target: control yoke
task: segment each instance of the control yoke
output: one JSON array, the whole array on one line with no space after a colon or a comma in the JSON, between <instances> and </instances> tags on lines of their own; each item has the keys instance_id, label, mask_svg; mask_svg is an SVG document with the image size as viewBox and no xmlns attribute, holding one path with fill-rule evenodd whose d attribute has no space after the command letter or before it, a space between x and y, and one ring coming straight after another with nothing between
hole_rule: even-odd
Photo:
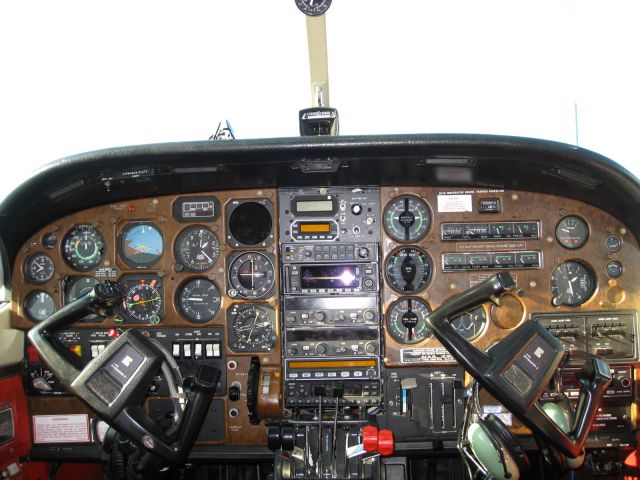
<instances>
[{"instance_id":1,"label":"control yoke","mask_svg":"<svg viewBox=\"0 0 640 480\"><path fill-rule=\"evenodd\" d=\"M74 354L64 347L57 348L56 332L90 313L106 315L123 300L119 284L107 281L95 286L93 290L60 310L30 330L27 335L44 362L71 393L75 394L111 426L151 453L174 464L180 464L184 462L204 421L221 372L214 367L206 364L201 365L195 377L187 379L185 385L190 391L189 399L178 429L166 434L149 416L141 406L150 384L160 368L164 355L150 340L136 330L128 330L109 345L83 368Z\"/></svg>"},{"instance_id":2,"label":"control yoke","mask_svg":"<svg viewBox=\"0 0 640 480\"><path fill-rule=\"evenodd\" d=\"M501 272L458 295L449 299L427 317L426 321L432 333L461 365L489 392L521 421L533 431L562 453L570 457L579 456L586 441L602 397L613 378L608 365L604 360L598 358L587 361L579 373L580 390L574 423L570 432L566 433L544 413L538 400L549 383L564 354L563 345L536 321L525 322L485 353L477 349L453 329L448 319L489 301L499 306L503 294L515 288L516 284L508 272Z\"/></svg>"}]
</instances>

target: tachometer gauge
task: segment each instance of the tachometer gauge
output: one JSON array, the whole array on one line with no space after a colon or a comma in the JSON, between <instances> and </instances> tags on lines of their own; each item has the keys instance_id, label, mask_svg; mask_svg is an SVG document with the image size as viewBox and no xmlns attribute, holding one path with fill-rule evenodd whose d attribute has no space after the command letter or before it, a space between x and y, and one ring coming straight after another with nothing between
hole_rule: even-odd
<instances>
[{"instance_id":1,"label":"tachometer gauge","mask_svg":"<svg viewBox=\"0 0 640 480\"><path fill-rule=\"evenodd\" d=\"M150 223L146 222L138 222L127 225L124 229L120 237L120 254L122 258L130 267L139 268L147 268L152 266L159 260L163 253L163 238L159 229Z\"/></svg>"},{"instance_id":2,"label":"tachometer gauge","mask_svg":"<svg viewBox=\"0 0 640 480\"><path fill-rule=\"evenodd\" d=\"M461 314L453 318L450 323L453 328L464 338L469 341L476 339L484 330L487 323L487 319L483 307L479 306L472 310Z\"/></svg>"},{"instance_id":3,"label":"tachometer gauge","mask_svg":"<svg viewBox=\"0 0 640 480\"><path fill-rule=\"evenodd\" d=\"M254 252L246 252L231 258L229 269L229 279L230 287L228 293L232 297L238 296L250 299L258 298L266 296L273 288L275 280L275 270L272 260L265 254Z\"/></svg>"},{"instance_id":4,"label":"tachometer gauge","mask_svg":"<svg viewBox=\"0 0 640 480\"><path fill-rule=\"evenodd\" d=\"M388 234L394 239L398 241L407 243L416 241L425 236L429 229L431 221L431 216L429 207L425 201L417 197L406 195L397 198L386 207L384 215L384 224Z\"/></svg>"},{"instance_id":5,"label":"tachometer gauge","mask_svg":"<svg viewBox=\"0 0 640 480\"><path fill-rule=\"evenodd\" d=\"M577 249L584 245L588 239L589 233L589 229L587 223L581 218L575 215L571 215L563 218L558 224L556 228L556 239L562 246L568 249Z\"/></svg>"},{"instance_id":6,"label":"tachometer gauge","mask_svg":"<svg viewBox=\"0 0 640 480\"><path fill-rule=\"evenodd\" d=\"M551 277L551 290L553 297L552 303L557 306L563 305L568 306L577 306L588 300L594 293L596 286L596 277L591 268L584 264L577 261L568 261L557 266L554 270Z\"/></svg>"},{"instance_id":7,"label":"tachometer gauge","mask_svg":"<svg viewBox=\"0 0 640 480\"><path fill-rule=\"evenodd\" d=\"M55 266L53 261L47 254L41 253L36 253L27 258L24 265L24 271L27 281L31 283L38 284L46 283L48 281L52 278L55 271Z\"/></svg>"},{"instance_id":8,"label":"tachometer gauge","mask_svg":"<svg viewBox=\"0 0 640 480\"><path fill-rule=\"evenodd\" d=\"M426 253L417 247L401 247L391 253L386 262L385 270L388 282L393 289L399 292L412 294L420 291L424 289L430 280L432 271L432 264L430 259Z\"/></svg>"},{"instance_id":9,"label":"tachometer gauge","mask_svg":"<svg viewBox=\"0 0 640 480\"><path fill-rule=\"evenodd\" d=\"M177 305L180 312L190 321L197 323L204 323L213 319L217 314L221 305L221 296L219 290L213 282L204 278L195 278L186 282L179 290L177 296Z\"/></svg>"},{"instance_id":10,"label":"tachometer gauge","mask_svg":"<svg viewBox=\"0 0 640 480\"><path fill-rule=\"evenodd\" d=\"M144 323L148 323L154 325L160 323L163 313L163 286L159 278L153 275L147 275L145 276L131 276L121 279L121 283L126 294L122 304L121 313L129 320L133 322Z\"/></svg>"},{"instance_id":11,"label":"tachometer gauge","mask_svg":"<svg viewBox=\"0 0 640 480\"><path fill-rule=\"evenodd\" d=\"M175 248L175 252L177 261L190 271L201 272L211 268L219 257L220 245L217 237L210 229L200 226L192 226L183 230L176 239Z\"/></svg>"},{"instance_id":12,"label":"tachometer gauge","mask_svg":"<svg viewBox=\"0 0 640 480\"><path fill-rule=\"evenodd\" d=\"M26 297L24 306L26 314L31 320L39 322L45 320L53 314L56 310L54 300L52 296L46 292L38 290L32 292Z\"/></svg>"},{"instance_id":13,"label":"tachometer gauge","mask_svg":"<svg viewBox=\"0 0 640 480\"><path fill-rule=\"evenodd\" d=\"M420 342L430 337L431 333L428 329L425 320L431 310L429 306L422 300L410 297L401 299L392 305L387 314L387 327L392 337L399 342L410 344Z\"/></svg>"},{"instance_id":14,"label":"tachometer gauge","mask_svg":"<svg viewBox=\"0 0 640 480\"><path fill-rule=\"evenodd\" d=\"M263 351L269 351L274 348L276 339L274 324L274 310L266 304L234 304L229 311L228 315L229 333L229 342L230 348L236 351L256 352Z\"/></svg>"},{"instance_id":15,"label":"tachometer gauge","mask_svg":"<svg viewBox=\"0 0 640 480\"><path fill-rule=\"evenodd\" d=\"M79 225L70 230L64 238L63 247L63 256L68 265L78 271L85 272L96 268L102 260L105 248L105 241L103 236L97 229L90 225Z\"/></svg>"}]
</instances>

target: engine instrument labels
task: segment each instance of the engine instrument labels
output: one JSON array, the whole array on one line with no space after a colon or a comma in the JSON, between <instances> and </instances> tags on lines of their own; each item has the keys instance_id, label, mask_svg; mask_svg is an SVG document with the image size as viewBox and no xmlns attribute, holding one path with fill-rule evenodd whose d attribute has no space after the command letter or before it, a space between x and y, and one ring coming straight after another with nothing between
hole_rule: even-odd
<instances>
[{"instance_id":1,"label":"engine instrument labels","mask_svg":"<svg viewBox=\"0 0 640 480\"><path fill-rule=\"evenodd\" d=\"M71 415L33 415L33 433L34 443L77 443L90 442L89 421L87 414L75 414Z\"/></svg>"}]
</instances>

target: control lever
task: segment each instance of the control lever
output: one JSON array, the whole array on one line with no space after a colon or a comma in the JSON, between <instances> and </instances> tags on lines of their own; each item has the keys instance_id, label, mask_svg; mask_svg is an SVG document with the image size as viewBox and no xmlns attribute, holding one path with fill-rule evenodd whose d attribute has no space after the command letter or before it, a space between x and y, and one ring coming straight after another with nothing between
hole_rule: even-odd
<instances>
[{"instance_id":1,"label":"control lever","mask_svg":"<svg viewBox=\"0 0 640 480\"><path fill-rule=\"evenodd\" d=\"M33 327L28 333L28 337L44 362L67 389L78 397L112 427L157 457L176 464L183 463L201 427L207 412L220 375L219 370L209 365L201 365L196 376L189 383L191 393L179 427L165 433L141 407L150 384L160 368L164 355L156 344L136 330L130 329L118 337L84 367L78 367L57 350L53 342L56 332L90 313L108 315L122 300L122 291L117 283L108 281L97 285L89 292L52 315L46 320Z\"/></svg>"},{"instance_id":2,"label":"control lever","mask_svg":"<svg viewBox=\"0 0 640 480\"><path fill-rule=\"evenodd\" d=\"M430 330L449 352L476 380L525 425L566 456L575 458L581 453L602 396L611 380L611 373L605 361L599 360L586 369L580 380L582 402L578 407L575 428L569 433L564 432L542 409L539 399L562 361L564 350L559 341L536 321L525 322L486 352L481 352L461 336L451 325L449 319L460 313L470 310L488 301L500 306L502 295L516 287L515 281L508 272L500 272L471 288L449 299L438 308L429 314L425 320Z\"/></svg>"}]
</instances>

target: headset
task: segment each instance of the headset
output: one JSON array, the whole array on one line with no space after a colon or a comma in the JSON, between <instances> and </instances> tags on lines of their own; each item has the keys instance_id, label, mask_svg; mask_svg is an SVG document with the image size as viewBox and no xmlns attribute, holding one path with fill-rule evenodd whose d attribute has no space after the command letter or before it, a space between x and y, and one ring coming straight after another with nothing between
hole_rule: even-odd
<instances>
[{"instance_id":1,"label":"headset","mask_svg":"<svg viewBox=\"0 0 640 480\"><path fill-rule=\"evenodd\" d=\"M474 470L482 472L485 477L490 476L498 480L519 480L521 476L526 476L531 470L531 464L527 455L521 444L499 417L491 413L483 417L479 404L479 385L474 380L466 391L467 403L463 425L458 442L458 447L472 479ZM542 408L545 413L563 432L568 433L573 428L574 414L569 400L561 389L561 376L562 368L559 368L553 382L552 401L545 403ZM553 449L541 444L536 437L542 455L555 471L561 474L569 469L574 470L581 467L585 458L584 451L577 458L569 458Z\"/></svg>"}]
</instances>

